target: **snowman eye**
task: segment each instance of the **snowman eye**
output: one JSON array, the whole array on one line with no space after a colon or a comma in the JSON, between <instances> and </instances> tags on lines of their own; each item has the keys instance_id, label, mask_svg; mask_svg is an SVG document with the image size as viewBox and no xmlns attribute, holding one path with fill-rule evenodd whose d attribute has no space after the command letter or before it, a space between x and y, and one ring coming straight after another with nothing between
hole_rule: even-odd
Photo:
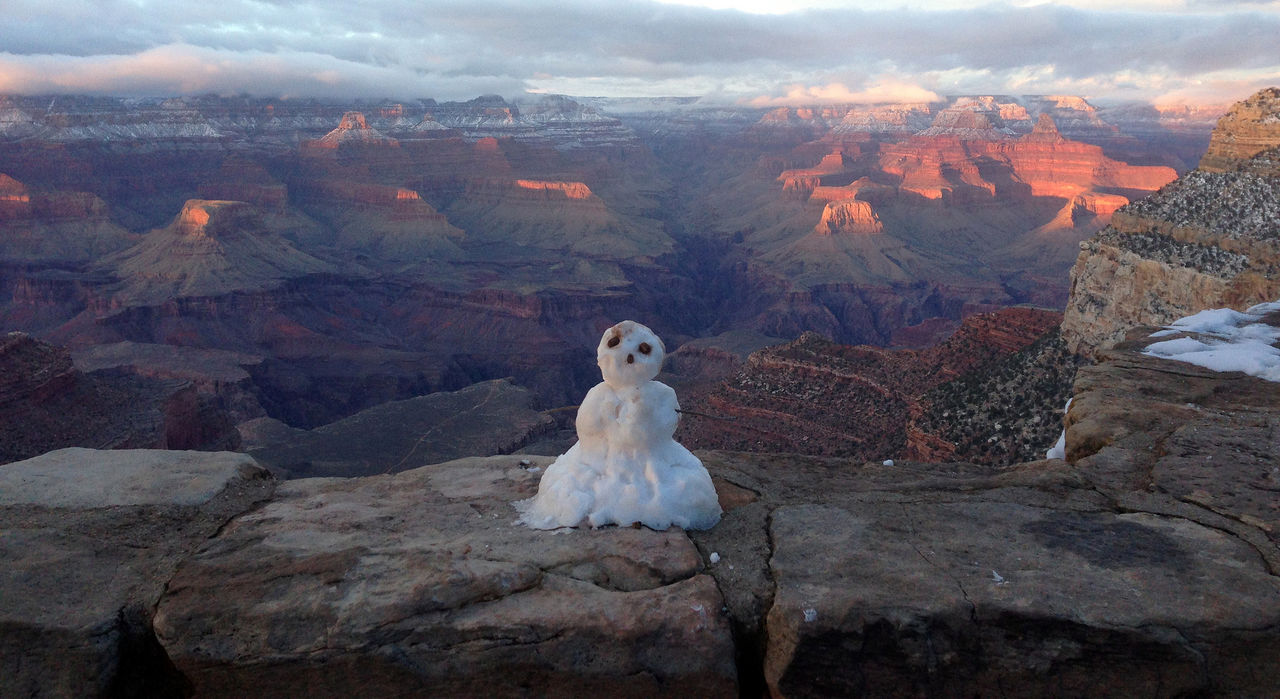
<instances>
[{"instance_id":1,"label":"snowman eye","mask_svg":"<svg viewBox=\"0 0 1280 699\"><path fill-rule=\"evenodd\" d=\"M642 343L638 346L638 349L642 354L647 355L651 354L652 349L651 345L648 342Z\"/></svg>"},{"instance_id":2,"label":"snowman eye","mask_svg":"<svg viewBox=\"0 0 1280 699\"><path fill-rule=\"evenodd\" d=\"M617 346L620 342L620 336L615 335L608 341L607 345L609 348L613 348Z\"/></svg>"}]
</instances>

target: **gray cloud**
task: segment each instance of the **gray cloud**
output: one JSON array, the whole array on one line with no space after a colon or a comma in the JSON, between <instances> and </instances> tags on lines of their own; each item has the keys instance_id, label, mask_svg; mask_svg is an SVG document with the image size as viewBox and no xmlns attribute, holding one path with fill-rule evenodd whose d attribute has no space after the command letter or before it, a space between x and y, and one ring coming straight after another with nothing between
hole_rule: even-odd
<instances>
[{"instance_id":1,"label":"gray cloud","mask_svg":"<svg viewBox=\"0 0 1280 699\"><path fill-rule=\"evenodd\" d=\"M9 0L0 40L0 90L30 92L75 91L162 93L205 91L332 96L459 98L499 90L503 94L581 84L611 94L650 86L684 93L737 89L784 96L797 84L845 83L850 92L866 91L886 81L937 90L985 79L984 91L1052 91L1059 86L1089 87L1100 92L1166 91L1210 79L1230 81L1232 71L1280 77L1280 13L1271 5L1214 3L1212 11L1175 13L1101 12L1049 5L1021 8L997 5L957 10L816 10L780 15L758 15L638 1L623 3L571 0L548 5L520 0L343 0L227 0L194 2L171 0Z\"/></svg>"}]
</instances>

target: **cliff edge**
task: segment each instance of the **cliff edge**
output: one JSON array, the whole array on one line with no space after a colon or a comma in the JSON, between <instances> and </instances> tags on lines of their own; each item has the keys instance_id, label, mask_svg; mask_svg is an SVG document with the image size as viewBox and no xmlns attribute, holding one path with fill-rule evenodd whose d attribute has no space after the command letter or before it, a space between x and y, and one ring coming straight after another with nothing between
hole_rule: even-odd
<instances>
[{"instance_id":1,"label":"cliff edge","mask_svg":"<svg viewBox=\"0 0 1280 699\"><path fill-rule=\"evenodd\" d=\"M1084 243L1071 273L1071 292L1063 323L1063 337L1071 351L1088 356L1120 340L1129 327L1146 324L1162 324L1206 308L1229 307L1239 310L1280 297L1280 89L1268 87L1238 105L1220 119L1200 168L1184 175L1146 198L1115 211L1109 225Z\"/></svg>"},{"instance_id":2,"label":"cliff edge","mask_svg":"<svg viewBox=\"0 0 1280 699\"><path fill-rule=\"evenodd\" d=\"M509 456L460 460L385 476L276 482L242 455L175 452L67 450L0 467L0 556L9 562L0 593L8 601L0 618L0 695L52 692L80 695L335 696L357 693L499 696L737 696L770 692L774 697L919 694L1084 695L1259 695L1271 692L1280 650L1280 520L1271 497L1279 486L1280 394L1274 383L1237 373L1218 373L1141 353L1149 328L1080 370L1066 432L1067 458L999 467L957 463L877 463L794 455L703 452L726 515L707 532L618 528L533 531L517 525L512 502L532 495L548 458Z\"/></svg>"}]
</instances>

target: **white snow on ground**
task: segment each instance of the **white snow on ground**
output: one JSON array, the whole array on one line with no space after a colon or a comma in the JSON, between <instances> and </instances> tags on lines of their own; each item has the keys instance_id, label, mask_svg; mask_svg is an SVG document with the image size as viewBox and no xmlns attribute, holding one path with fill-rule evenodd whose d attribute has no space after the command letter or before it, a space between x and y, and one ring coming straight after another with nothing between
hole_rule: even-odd
<instances>
[{"instance_id":1,"label":"white snow on ground","mask_svg":"<svg viewBox=\"0 0 1280 699\"><path fill-rule=\"evenodd\" d=\"M1055 444L1048 451L1045 458L1050 459L1065 459L1065 428L1061 433ZM1069 409L1073 398L1069 398L1063 410L1064 416Z\"/></svg>"},{"instance_id":2,"label":"white snow on ground","mask_svg":"<svg viewBox=\"0 0 1280 699\"><path fill-rule=\"evenodd\" d=\"M1226 309L1205 310L1174 322L1163 330L1153 333L1151 337L1163 337L1185 333L1195 333L1202 337L1180 337L1151 344L1142 352L1147 355L1190 363L1215 371L1238 371L1270 381L1280 382L1280 349L1273 345L1280 340L1280 328L1260 323L1260 319L1270 313L1280 311L1280 301L1256 305L1243 312Z\"/></svg>"}]
</instances>

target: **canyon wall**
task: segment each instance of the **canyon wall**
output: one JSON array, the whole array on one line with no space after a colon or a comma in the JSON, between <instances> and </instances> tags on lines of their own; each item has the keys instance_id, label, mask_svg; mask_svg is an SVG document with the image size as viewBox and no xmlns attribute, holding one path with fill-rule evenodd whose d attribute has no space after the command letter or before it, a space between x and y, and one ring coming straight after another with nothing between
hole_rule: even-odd
<instances>
[{"instance_id":1,"label":"canyon wall","mask_svg":"<svg viewBox=\"0 0 1280 699\"><path fill-rule=\"evenodd\" d=\"M1115 211L1110 225L1084 244L1071 272L1072 294L1063 323L1063 336L1072 350L1089 356L1119 340L1130 326L1165 323L1206 308L1225 307L1241 309L1280 297L1280 196L1280 131L1273 126L1280 117L1280 101L1272 88L1251 97L1221 119L1203 165L1147 198Z\"/></svg>"}]
</instances>

